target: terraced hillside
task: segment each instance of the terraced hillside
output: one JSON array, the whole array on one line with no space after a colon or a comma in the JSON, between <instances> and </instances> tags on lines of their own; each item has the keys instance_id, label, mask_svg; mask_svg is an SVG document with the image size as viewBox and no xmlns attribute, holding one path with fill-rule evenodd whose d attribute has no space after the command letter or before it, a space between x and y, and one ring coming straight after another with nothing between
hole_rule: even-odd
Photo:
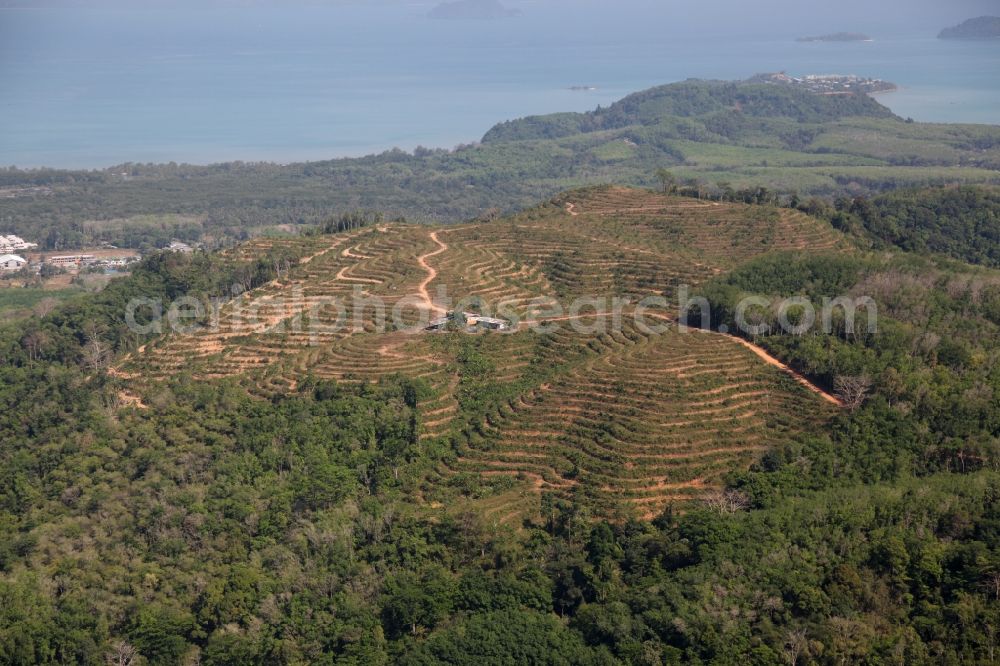
<instances>
[{"instance_id":1,"label":"terraced hillside","mask_svg":"<svg viewBox=\"0 0 1000 666\"><path fill-rule=\"evenodd\" d=\"M537 511L538 491L551 490L558 494L581 493L596 506L626 514L655 515L671 503L682 503L705 496L717 484L721 473L747 466L762 450L814 423L812 418L835 410L806 391L785 372L763 363L740 343L720 335L670 332L645 336L630 325L622 331L590 338L567 332L556 344L542 349L514 338L495 360L502 379L519 381L519 390L507 393L457 439L456 455L437 468L443 485L464 486L470 477L485 477L491 483L481 506L503 523ZM513 354L524 371L518 377L503 368ZM810 411L810 419L801 418L804 407Z\"/></svg>"},{"instance_id":2,"label":"terraced hillside","mask_svg":"<svg viewBox=\"0 0 1000 666\"><path fill-rule=\"evenodd\" d=\"M116 370L137 397L164 378L183 371L202 378L240 377L266 396L291 390L309 376L347 382L371 382L399 373L425 382L419 407L423 439L443 443L447 452L427 475L422 494L429 506L476 506L502 523L537 516L543 495L584 494L599 513L653 515L669 504L694 501L713 491L723 473L747 466L759 452L807 427L799 415L810 414L810 425L836 407L731 337L701 332L682 333L669 325L676 311L662 303L640 323L634 317L637 298L673 295L680 285L695 285L763 253L787 248L835 252L848 246L838 233L823 223L796 212L669 197L641 190L608 187L576 191L513 217L493 222L444 227L391 224L329 236L261 242L238 249L233 256L248 258L276 253L282 244L293 245L303 259L275 281L226 303L191 332L169 334L145 346ZM472 335L424 332L426 321L456 307L460 310L499 314L513 323L513 332ZM611 297L621 299L615 316ZM582 307L569 307L582 296Z\"/></svg>"}]
</instances>

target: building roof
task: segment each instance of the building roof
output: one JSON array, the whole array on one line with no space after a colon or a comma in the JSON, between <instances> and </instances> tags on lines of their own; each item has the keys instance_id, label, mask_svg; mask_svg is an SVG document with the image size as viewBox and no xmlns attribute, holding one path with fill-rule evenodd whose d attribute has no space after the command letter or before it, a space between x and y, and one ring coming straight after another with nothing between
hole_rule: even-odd
<instances>
[{"instance_id":1,"label":"building roof","mask_svg":"<svg viewBox=\"0 0 1000 666\"><path fill-rule=\"evenodd\" d=\"M510 322L503 319L482 316L477 314L466 312L461 312L462 318L469 327L482 327L503 330L507 330L510 326ZM451 322L457 320L457 312L449 311L445 316L430 321L427 330L431 330L444 328Z\"/></svg>"},{"instance_id":2,"label":"building roof","mask_svg":"<svg viewBox=\"0 0 1000 666\"><path fill-rule=\"evenodd\" d=\"M0 255L0 263L6 263L10 261L15 261L21 263L28 263L24 258L17 255L9 254Z\"/></svg>"}]
</instances>

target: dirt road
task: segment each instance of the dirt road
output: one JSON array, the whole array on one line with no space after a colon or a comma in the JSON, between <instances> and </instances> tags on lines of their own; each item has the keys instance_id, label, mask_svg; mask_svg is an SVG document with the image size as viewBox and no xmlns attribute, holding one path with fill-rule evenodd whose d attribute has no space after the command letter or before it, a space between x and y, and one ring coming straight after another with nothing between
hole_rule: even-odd
<instances>
[{"instance_id":1,"label":"dirt road","mask_svg":"<svg viewBox=\"0 0 1000 666\"><path fill-rule=\"evenodd\" d=\"M429 311L440 316L446 314L446 310L434 303L428 290L428 286L436 278L438 274L437 270L428 264L427 260L448 250L448 245L438 238L438 232L432 232L428 235L439 247L438 249L423 255L418 258L418 262L423 269L428 272L428 277L418 286L418 293L420 297L425 303Z\"/></svg>"}]
</instances>

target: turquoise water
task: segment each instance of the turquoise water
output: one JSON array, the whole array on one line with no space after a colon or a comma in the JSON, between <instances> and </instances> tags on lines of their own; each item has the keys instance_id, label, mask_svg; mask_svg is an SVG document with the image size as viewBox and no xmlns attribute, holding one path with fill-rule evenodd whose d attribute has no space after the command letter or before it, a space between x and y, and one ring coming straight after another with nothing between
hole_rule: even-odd
<instances>
[{"instance_id":1,"label":"turquoise water","mask_svg":"<svg viewBox=\"0 0 1000 666\"><path fill-rule=\"evenodd\" d=\"M937 41L933 31L880 32L876 42L851 44L797 43L793 38L808 31L755 30L755 37L715 32L713 26L671 26L607 12L599 21L590 16L540 11L502 22L444 22L425 19L426 5L366 6L149 11L0 9L0 164L23 166L102 167L129 161L207 163L238 159L285 162L367 154L394 147L447 147L478 140L495 122L532 114L595 108L637 90L690 77L736 79L767 71L857 74L895 80L903 89L878 98L897 113L920 121L1000 123L1000 44ZM597 86L597 91L570 91L570 86Z\"/></svg>"}]
</instances>

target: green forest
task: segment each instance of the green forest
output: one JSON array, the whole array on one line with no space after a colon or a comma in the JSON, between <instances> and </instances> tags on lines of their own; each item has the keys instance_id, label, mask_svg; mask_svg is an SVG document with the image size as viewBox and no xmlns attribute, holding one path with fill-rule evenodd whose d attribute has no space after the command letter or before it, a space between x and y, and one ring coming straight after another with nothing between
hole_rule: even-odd
<instances>
[{"instance_id":1,"label":"green forest","mask_svg":"<svg viewBox=\"0 0 1000 666\"><path fill-rule=\"evenodd\" d=\"M732 471L721 503L664 512L653 520L597 521L584 498L543 497L543 516L516 528L502 527L471 511L429 516L412 501L427 473L451 449L448 440L421 440L415 405L427 388L421 380L393 377L369 386L304 378L292 392L264 397L250 381L195 381L183 373L156 387L143 410L123 401L121 381L107 370L110 358L142 343L124 326L124 305L131 297L221 297L233 281L256 287L275 278L275 262L208 254L155 254L100 294L78 296L42 316L0 327L0 402L0 663L297 664L525 664L990 664L995 660L1000 622L1000 334L1000 282L995 273L947 258L870 250L880 233L864 212L845 210L842 218L857 223L858 252L768 254L701 287L720 323L734 324L731 307L742 296L872 294L881 306L877 333L835 319L830 333L762 333L757 341L822 384L854 376L852 403L828 426L768 451L748 470ZM328 221L324 231L341 233L380 219L370 213ZM941 198L919 193L908 203L916 208ZM774 312L763 310L758 321L772 324ZM889 210L889 199L878 199L873 210ZM987 243L969 242L991 256Z\"/></svg>"}]
</instances>

